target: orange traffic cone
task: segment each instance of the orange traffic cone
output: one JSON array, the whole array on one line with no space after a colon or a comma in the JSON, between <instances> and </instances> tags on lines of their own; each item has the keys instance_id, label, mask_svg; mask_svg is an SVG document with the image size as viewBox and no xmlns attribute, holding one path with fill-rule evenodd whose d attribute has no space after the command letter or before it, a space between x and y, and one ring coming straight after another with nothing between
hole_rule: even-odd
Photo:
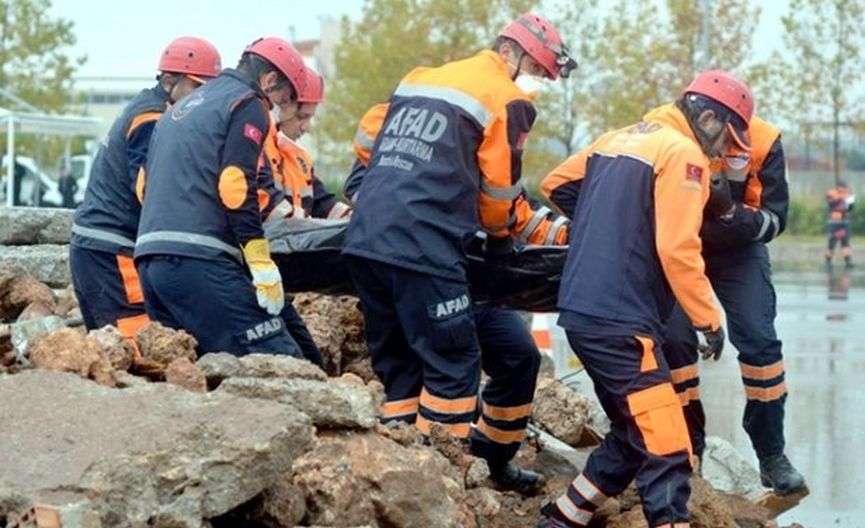
<instances>
[{"instance_id":1,"label":"orange traffic cone","mask_svg":"<svg viewBox=\"0 0 865 528\"><path fill-rule=\"evenodd\" d=\"M531 330L532 336L538 349L543 353L550 355L552 354L552 340L548 316L547 314L537 313L532 315Z\"/></svg>"}]
</instances>

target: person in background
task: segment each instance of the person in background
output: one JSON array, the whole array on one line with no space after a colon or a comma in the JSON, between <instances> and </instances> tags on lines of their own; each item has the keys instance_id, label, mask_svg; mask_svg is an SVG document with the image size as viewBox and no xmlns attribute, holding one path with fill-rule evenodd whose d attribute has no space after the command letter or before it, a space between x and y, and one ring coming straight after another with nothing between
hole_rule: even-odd
<instances>
[{"instance_id":1,"label":"person in background","mask_svg":"<svg viewBox=\"0 0 865 528\"><path fill-rule=\"evenodd\" d=\"M826 201L828 212L827 222L828 238L827 248L825 257L827 269L831 269L836 245L840 245L845 264L845 269L853 268L852 255L850 244L850 213L854 208L855 196L844 181L839 181L836 186L826 192Z\"/></svg>"},{"instance_id":2,"label":"person in background","mask_svg":"<svg viewBox=\"0 0 865 528\"><path fill-rule=\"evenodd\" d=\"M72 176L68 168L64 164L59 171L58 184L58 189L62 198L62 207L71 209L75 207L75 194L78 190L78 185L76 181Z\"/></svg>"}]
</instances>

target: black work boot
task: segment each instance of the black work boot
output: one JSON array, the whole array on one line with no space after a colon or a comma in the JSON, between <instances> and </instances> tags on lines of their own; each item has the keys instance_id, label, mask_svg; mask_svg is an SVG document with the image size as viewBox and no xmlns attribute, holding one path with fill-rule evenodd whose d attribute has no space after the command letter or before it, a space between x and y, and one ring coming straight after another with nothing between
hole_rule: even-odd
<instances>
[{"instance_id":1,"label":"black work boot","mask_svg":"<svg viewBox=\"0 0 865 528\"><path fill-rule=\"evenodd\" d=\"M500 465L490 465L490 478L496 485L499 490L506 491L512 490L528 496L534 495L540 492L546 481L544 477L539 473L519 467L510 462Z\"/></svg>"},{"instance_id":2,"label":"black work boot","mask_svg":"<svg viewBox=\"0 0 865 528\"><path fill-rule=\"evenodd\" d=\"M576 525L567 520L559 511L554 503L550 502L545 504L541 509L541 516L536 528L572 528Z\"/></svg>"},{"instance_id":3,"label":"black work boot","mask_svg":"<svg viewBox=\"0 0 865 528\"><path fill-rule=\"evenodd\" d=\"M788 495L800 491L806 487L804 478L792 465L786 455L781 454L762 457L759 462L761 481L764 486L773 488L776 494L781 495Z\"/></svg>"}]
</instances>

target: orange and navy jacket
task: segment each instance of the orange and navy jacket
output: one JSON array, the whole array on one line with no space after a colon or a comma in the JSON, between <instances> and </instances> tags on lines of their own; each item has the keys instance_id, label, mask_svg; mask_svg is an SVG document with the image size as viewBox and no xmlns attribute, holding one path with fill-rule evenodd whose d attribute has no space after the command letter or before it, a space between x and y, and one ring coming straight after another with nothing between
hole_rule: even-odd
<instances>
[{"instance_id":1,"label":"orange and navy jacket","mask_svg":"<svg viewBox=\"0 0 865 528\"><path fill-rule=\"evenodd\" d=\"M522 190L520 184L522 147L536 115L529 98L510 78L505 61L496 52L485 50L467 59L451 62L440 67L415 69L402 80L392 95L382 128L374 143L367 171L359 188L343 251L349 254L444 278L464 281L466 260L463 250L464 242L480 227L493 237L510 237L516 226L516 201Z\"/></svg>"},{"instance_id":2,"label":"orange and navy jacket","mask_svg":"<svg viewBox=\"0 0 865 528\"><path fill-rule=\"evenodd\" d=\"M786 162L781 142L781 134L779 130L758 116L753 116L749 124L748 132L752 143L752 150L749 154L730 150L723 162L711 167L725 173L730 184L731 194L737 204L733 217L728 220L706 217L701 233L705 253L709 255L743 248L755 243L768 243L784 231L786 224L789 200Z\"/></svg>"},{"instance_id":3,"label":"orange and navy jacket","mask_svg":"<svg viewBox=\"0 0 865 528\"><path fill-rule=\"evenodd\" d=\"M839 186L828 190L826 193L826 199L829 215L827 220L831 223L844 223L849 221L848 214L853 208L852 204L848 203L848 199L852 194L848 188Z\"/></svg>"},{"instance_id":4,"label":"orange and navy jacket","mask_svg":"<svg viewBox=\"0 0 865 528\"><path fill-rule=\"evenodd\" d=\"M567 243L567 219L561 216L555 215L548 207L531 204L525 192L521 189L514 203L515 221L511 231L521 242L529 244L563 245ZM357 156L351 172L344 185L343 194L354 203L359 195L358 191L364 178L372 149L378 136L388 110L388 103L380 103L370 108L361 119L353 143L353 148Z\"/></svg>"},{"instance_id":5,"label":"orange and navy jacket","mask_svg":"<svg viewBox=\"0 0 865 528\"><path fill-rule=\"evenodd\" d=\"M267 219L289 215L297 215L297 211L303 211L302 216L308 217L332 219L343 218L350 212L350 207L340 201L331 193L327 191L322 181L315 175L312 156L306 149L290 139L279 134L272 123L262 153L262 166L259 176L259 184L264 193L259 199L263 217ZM284 205L283 200L289 201Z\"/></svg>"},{"instance_id":6,"label":"orange and navy jacket","mask_svg":"<svg viewBox=\"0 0 865 528\"><path fill-rule=\"evenodd\" d=\"M138 169L145 163L151 136L157 121L169 106L169 93L158 85L141 92L130 102L113 124L103 141L96 155L83 202L76 211L70 244L81 247L131 257L134 249L140 214L140 206L135 195L135 185Z\"/></svg>"},{"instance_id":7,"label":"orange and navy jacket","mask_svg":"<svg viewBox=\"0 0 865 528\"><path fill-rule=\"evenodd\" d=\"M152 139L145 169L140 171L136 192L143 203L134 258L155 255L172 255L203 259L233 259L239 263L243 262L241 247L251 240L263 238L264 232L259 207L258 168L269 122L267 96L252 79L238 70L225 69L215 78L175 104L158 122Z\"/></svg>"},{"instance_id":8,"label":"orange and navy jacket","mask_svg":"<svg viewBox=\"0 0 865 528\"><path fill-rule=\"evenodd\" d=\"M697 329L717 329L720 325L720 314L713 300L713 291L705 274L699 235L703 208L708 197L709 166L682 112L673 105L666 105L650 113L642 122L604 135L548 174L542 182L542 191L565 214L572 217L569 254L563 272L558 305L563 314L559 322L567 328L631 335L644 332L660 339L665 321L677 299Z\"/></svg>"}]
</instances>

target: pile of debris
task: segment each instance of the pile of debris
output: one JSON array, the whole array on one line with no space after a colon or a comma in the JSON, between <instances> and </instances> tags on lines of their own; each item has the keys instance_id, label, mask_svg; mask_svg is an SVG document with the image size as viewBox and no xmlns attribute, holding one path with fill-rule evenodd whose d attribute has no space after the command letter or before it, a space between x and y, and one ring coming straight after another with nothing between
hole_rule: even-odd
<instances>
[{"instance_id":1,"label":"pile of debris","mask_svg":"<svg viewBox=\"0 0 865 528\"><path fill-rule=\"evenodd\" d=\"M435 427L428 446L415 429L408 426L383 427L377 421L384 390L371 371L356 299L303 295L294 300L327 359L327 372L295 358L253 354L242 358L220 353L196 357L193 337L152 322L136 336L137 349L110 326L87 334L80 328L41 329L14 343L10 336L0 340L0 402L0 469L0 526L86 528L117 526L195 527L259 526L264 527L322 526L453 527L534 527L542 502L556 497L579 472L600 431L592 419L592 402L552 379L540 380L533 421L542 430L522 447L517 462L549 476L544 492L532 498L495 490L484 461L466 454L462 446ZM34 279L20 267L0 264L0 318L7 322L75 317L77 308L70 290L55 291ZM768 511L739 496L720 493L700 477L693 477L692 527L776 527ZM592 526L622 528L647 527L633 488L604 505Z\"/></svg>"}]
</instances>

